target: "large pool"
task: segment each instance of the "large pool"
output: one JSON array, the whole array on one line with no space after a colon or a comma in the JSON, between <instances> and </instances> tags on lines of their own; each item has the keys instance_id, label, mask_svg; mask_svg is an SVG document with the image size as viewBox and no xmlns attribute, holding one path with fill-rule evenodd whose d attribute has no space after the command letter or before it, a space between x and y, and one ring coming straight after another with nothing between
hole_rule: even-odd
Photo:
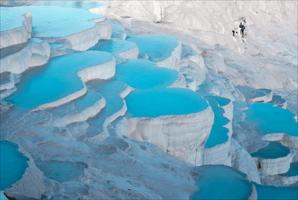
<instances>
[{"instance_id":1,"label":"large pool","mask_svg":"<svg viewBox=\"0 0 298 200\"><path fill-rule=\"evenodd\" d=\"M274 133L285 133L292 136L298 136L298 123L296 122L294 114L292 113L288 110L272 105L274 104L268 103L255 103L251 104L246 112L246 120L251 123L255 125L259 132L263 134Z\"/></svg>"},{"instance_id":2,"label":"large pool","mask_svg":"<svg viewBox=\"0 0 298 200\"><path fill-rule=\"evenodd\" d=\"M139 49L140 55L143 57L148 57L150 60L155 61L160 61L165 59L168 58L177 46L178 42L176 38L168 35L132 35L134 36L129 36L127 40L136 43Z\"/></svg>"},{"instance_id":3,"label":"large pool","mask_svg":"<svg viewBox=\"0 0 298 200\"><path fill-rule=\"evenodd\" d=\"M80 8L88 10L92 8L97 8L103 6L103 3L92 1L73 0L66 0L68 1L62 0L42 0L44 1L39 1L35 3L34 4L34 5L47 6L56 6L67 7L76 8Z\"/></svg>"},{"instance_id":4,"label":"large pool","mask_svg":"<svg viewBox=\"0 0 298 200\"><path fill-rule=\"evenodd\" d=\"M196 186L197 184L198 189L195 193L191 195L190 199L193 200L241 200L247 199L251 195L252 189L252 184L248 181L246 179L245 175L237 171L232 168L222 165L206 165L198 168L198 177L196 181Z\"/></svg>"},{"instance_id":5,"label":"large pool","mask_svg":"<svg viewBox=\"0 0 298 200\"><path fill-rule=\"evenodd\" d=\"M84 51L86 52L75 53L59 57L53 59L45 66L33 72L29 72L25 74L22 78L21 82L17 86L17 91L13 95L9 96L6 100L22 108L31 109L39 106L46 103L52 102L71 94L83 88L83 83L77 75L79 71L85 68L110 61L113 58L111 54L105 52L95 51Z\"/></svg>"},{"instance_id":6,"label":"large pool","mask_svg":"<svg viewBox=\"0 0 298 200\"><path fill-rule=\"evenodd\" d=\"M228 140L228 135L229 129L223 126L229 122L229 120L224 115L224 109L220 107L226 105L231 101L228 99L216 96L209 96L205 98L208 100L208 101L214 113L214 120L212 128L206 143L205 144L205 148L210 148L215 146L219 144L222 144Z\"/></svg>"},{"instance_id":7,"label":"large pool","mask_svg":"<svg viewBox=\"0 0 298 200\"><path fill-rule=\"evenodd\" d=\"M156 88L158 89L146 90L138 90L131 93L126 99L128 110L128 115L131 117L157 117L165 115L180 115L194 113L199 112L207 108L208 106L207 102L198 94L187 89L177 88Z\"/></svg>"},{"instance_id":8,"label":"large pool","mask_svg":"<svg viewBox=\"0 0 298 200\"><path fill-rule=\"evenodd\" d=\"M258 200L298 200L298 187L278 187L270 186L255 184L257 192L258 198Z\"/></svg>"},{"instance_id":9,"label":"large pool","mask_svg":"<svg viewBox=\"0 0 298 200\"><path fill-rule=\"evenodd\" d=\"M38 167L45 175L45 176L49 178L57 181L62 182L70 181L79 177L83 174L84 170L87 166L88 165L79 162L75 162L61 161L49 160L51 161L40 161L36 162L36 163Z\"/></svg>"},{"instance_id":10,"label":"large pool","mask_svg":"<svg viewBox=\"0 0 298 200\"><path fill-rule=\"evenodd\" d=\"M289 148L285 146L280 143L276 142L271 142L270 144L265 147L251 154L253 157L257 157L265 159L273 159L287 156L290 152Z\"/></svg>"},{"instance_id":11,"label":"large pool","mask_svg":"<svg viewBox=\"0 0 298 200\"><path fill-rule=\"evenodd\" d=\"M21 6L17 7L1 7L1 25L0 31L10 30L10 29L21 26L22 20L22 14L29 12L32 14L32 19L33 33L34 37L63 37L89 29L95 26L95 23L91 21L99 18L103 18L103 16L93 14L88 11L84 9L73 8L69 7L51 6Z\"/></svg>"},{"instance_id":12,"label":"large pool","mask_svg":"<svg viewBox=\"0 0 298 200\"><path fill-rule=\"evenodd\" d=\"M27 161L28 159L22 154L18 151L18 147L16 144L6 141L1 140L0 143L0 191L9 188L21 178L25 171L28 166Z\"/></svg>"},{"instance_id":13,"label":"large pool","mask_svg":"<svg viewBox=\"0 0 298 200\"><path fill-rule=\"evenodd\" d=\"M142 59L136 59L134 60L130 60L124 63L117 65L116 79L125 82L130 86L137 89L149 89L157 87L165 87L170 85L179 77L176 71L165 68L155 66L155 63Z\"/></svg>"}]
</instances>

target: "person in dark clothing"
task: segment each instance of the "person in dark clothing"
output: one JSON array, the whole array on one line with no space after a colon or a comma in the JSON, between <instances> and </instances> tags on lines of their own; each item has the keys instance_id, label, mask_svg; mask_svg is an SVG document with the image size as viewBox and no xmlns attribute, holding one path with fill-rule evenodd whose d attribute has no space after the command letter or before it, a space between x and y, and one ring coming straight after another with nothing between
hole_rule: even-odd
<instances>
[{"instance_id":1,"label":"person in dark clothing","mask_svg":"<svg viewBox=\"0 0 298 200\"><path fill-rule=\"evenodd\" d=\"M240 30L240 32L243 39L244 37L245 26L243 22L241 22L239 26Z\"/></svg>"}]
</instances>

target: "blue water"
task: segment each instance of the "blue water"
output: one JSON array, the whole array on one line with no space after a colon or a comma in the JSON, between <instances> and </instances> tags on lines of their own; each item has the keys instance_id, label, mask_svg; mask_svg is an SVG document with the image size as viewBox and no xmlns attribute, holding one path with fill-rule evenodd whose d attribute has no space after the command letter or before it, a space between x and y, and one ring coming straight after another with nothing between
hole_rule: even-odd
<instances>
[{"instance_id":1,"label":"blue water","mask_svg":"<svg viewBox=\"0 0 298 200\"><path fill-rule=\"evenodd\" d=\"M25 171L28 166L27 161L28 159L22 154L18 151L18 147L16 144L6 141L1 140L3 141L0 141L0 191L9 188L21 178Z\"/></svg>"},{"instance_id":2,"label":"blue water","mask_svg":"<svg viewBox=\"0 0 298 200\"><path fill-rule=\"evenodd\" d=\"M88 136L93 136L96 134L100 133L103 129L103 124L107 117L111 116L113 114L121 109L123 105L123 101L121 97L119 95L126 87L126 85L122 82L116 80L112 80L110 81L103 82L97 83L91 83L89 87L90 87L95 90L102 95L102 96L106 101L106 105L104 109L94 118L88 120L88 122L90 126L87 131Z\"/></svg>"},{"instance_id":3,"label":"blue water","mask_svg":"<svg viewBox=\"0 0 298 200\"><path fill-rule=\"evenodd\" d=\"M117 65L116 79L125 82L130 86L137 89L148 89L158 87L165 87L170 85L179 77L176 71L161 67L157 67L154 63L147 60L139 59L134 60L130 60L124 63Z\"/></svg>"},{"instance_id":4,"label":"blue water","mask_svg":"<svg viewBox=\"0 0 298 200\"><path fill-rule=\"evenodd\" d=\"M212 128L209 136L205 144L205 148L210 148L215 146L219 144L222 144L228 140L228 135L229 129L223 126L226 125L229 121L230 120L223 116L224 112L224 109L220 107L228 104L230 100L217 96L209 96L205 98L208 100L208 101L214 113L214 120Z\"/></svg>"},{"instance_id":5,"label":"blue water","mask_svg":"<svg viewBox=\"0 0 298 200\"><path fill-rule=\"evenodd\" d=\"M112 53L114 55L118 55L118 54L132 49L137 48L136 44L125 40L117 39L112 39L108 40L100 40L98 44L94 47L91 49L95 50L104 51Z\"/></svg>"},{"instance_id":6,"label":"blue water","mask_svg":"<svg viewBox=\"0 0 298 200\"><path fill-rule=\"evenodd\" d=\"M93 14L88 11L84 9L73 8L69 7L49 6L21 6L19 7L1 7L1 31L8 30L17 26L21 23L20 18L21 15L27 12L32 13L33 33L34 37L63 37L89 29L96 25L90 20L101 18L104 16Z\"/></svg>"},{"instance_id":7,"label":"blue water","mask_svg":"<svg viewBox=\"0 0 298 200\"><path fill-rule=\"evenodd\" d=\"M260 133L264 134L273 133L285 133L292 136L298 136L298 124L295 120L294 118L294 114L289 111L290 110L283 109L274 105L270 103L255 103L251 104L246 112L246 120L249 122L253 123L260 132Z\"/></svg>"},{"instance_id":8,"label":"blue water","mask_svg":"<svg viewBox=\"0 0 298 200\"><path fill-rule=\"evenodd\" d=\"M207 103L201 96L196 93L186 89L178 88L156 88L158 89L146 90L137 90L130 93L126 99L127 106L128 110L128 115L132 117L156 117L164 115L180 115L193 113L202 111L208 107Z\"/></svg>"},{"instance_id":9,"label":"blue water","mask_svg":"<svg viewBox=\"0 0 298 200\"><path fill-rule=\"evenodd\" d=\"M252 190L252 186L250 182L246 180L244 174L241 173L229 167L221 165L206 165L198 168L198 174L199 172L198 178L196 182L198 189L195 193L191 195L190 199L193 200L246 200L251 194Z\"/></svg>"},{"instance_id":10,"label":"blue water","mask_svg":"<svg viewBox=\"0 0 298 200\"><path fill-rule=\"evenodd\" d=\"M263 185L255 184L257 192L258 198L258 200L298 200L298 187L281 187L267 186Z\"/></svg>"},{"instance_id":11,"label":"blue water","mask_svg":"<svg viewBox=\"0 0 298 200\"><path fill-rule=\"evenodd\" d=\"M40 161L36 162L37 165L40 169L45 175L47 177L51 179L55 180L59 182L63 182L70 181L77 178L83 174L84 170L87 166L86 165L82 163L76 162L58 161L53 160L49 161Z\"/></svg>"},{"instance_id":12,"label":"blue water","mask_svg":"<svg viewBox=\"0 0 298 200\"><path fill-rule=\"evenodd\" d=\"M0 31L4 31L12 29L19 27L21 27L24 20L23 14L25 13L19 12L11 12L12 9L11 8L3 7L0 6Z\"/></svg>"},{"instance_id":13,"label":"blue water","mask_svg":"<svg viewBox=\"0 0 298 200\"><path fill-rule=\"evenodd\" d=\"M30 109L34 108L46 103L52 102L59 99L71 94L83 88L83 84L81 80L77 75L78 71L79 71L85 68L110 61L112 59L112 55L108 53L104 52L96 51L86 51L84 52L76 53L54 58L50 61L48 65L43 67L35 74L29 73L24 76L21 81L18 85L18 89L13 95L9 96L6 100L10 102L15 104L21 108Z\"/></svg>"},{"instance_id":14,"label":"blue water","mask_svg":"<svg viewBox=\"0 0 298 200\"><path fill-rule=\"evenodd\" d=\"M127 41L131 41L136 43L139 49L140 55L143 57L148 56L150 60L154 61L158 61L163 60L169 57L176 47L177 47L178 43L177 39L174 37L166 35L135 35L128 37Z\"/></svg>"},{"instance_id":15,"label":"blue water","mask_svg":"<svg viewBox=\"0 0 298 200\"><path fill-rule=\"evenodd\" d=\"M285 157L286 156L290 153L289 148L277 142L271 142L270 144L265 147L251 154L253 157L257 157L267 159L272 159L281 157Z\"/></svg>"},{"instance_id":16,"label":"blue water","mask_svg":"<svg viewBox=\"0 0 298 200\"><path fill-rule=\"evenodd\" d=\"M291 163L289 171L281 175L286 176L298 176L298 162L295 162Z\"/></svg>"}]
</instances>

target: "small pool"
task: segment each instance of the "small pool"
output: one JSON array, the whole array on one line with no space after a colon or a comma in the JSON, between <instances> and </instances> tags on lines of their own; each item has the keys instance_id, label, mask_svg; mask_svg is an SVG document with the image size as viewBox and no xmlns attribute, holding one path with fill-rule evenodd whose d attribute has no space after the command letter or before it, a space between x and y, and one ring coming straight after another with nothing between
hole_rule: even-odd
<instances>
[{"instance_id":1,"label":"small pool","mask_svg":"<svg viewBox=\"0 0 298 200\"><path fill-rule=\"evenodd\" d=\"M289 177L294 176L298 176L298 162L295 162L291 163L289 171L281 175L284 176L288 176Z\"/></svg>"},{"instance_id":2,"label":"small pool","mask_svg":"<svg viewBox=\"0 0 298 200\"><path fill-rule=\"evenodd\" d=\"M112 53L114 55L118 55L123 52L125 52L132 49L137 48L136 44L125 40L117 39L111 39L109 40L101 40L91 49L95 50L104 51Z\"/></svg>"},{"instance_id":3,"label":"small pool","mask_svg":"<svg viewBox=\"0 0 298 200\"><path fill-rule=\"evenodd\" d=\"M137 90L130 93L126 99L127 106L128 110L128 115L131 117L157 117L165 115L181 115L199 112L207 108L208 106L207 102L199 95L191 90L179 88L156 88L158 89L146 90Z\"/></svg>"},{"instance_id":4,"label":"small pool","mask_svg":"<svg viewBox=\"0 0 298 200\"><path fill-rule=\"evenodd\" d=\"M255 184L257 192L258 200L298 200L298 187L278 187L270 186Z\"/></svg>"},{"instance_id":5,"label":"small pool","mask_svg":"<svg viewBox=\"0 0 298 200\"><path fill-rule=\"evenodd\" d=\"M125 39L126 35L126 32L124 27L120 22L112 20L109 20L109 21L112 26L112 38L116 38Z\"/></svg>"},{"instance_id":6,"label":"small pool","mask_svg":"<svg viewBox=\"0 0 298 200\"><path fill-rule=\"evenodd\" d=\"M166 68L158 67L154 63L147 60L141 59L137 59L133 60L130 60L124 63L117 65L116 79L122 81L126 83L130 86L137 89L147 89L159 87L165 87L170 85L177 80L178 74L175 70L171 70Z\"/></svg>"},{"instance_id":7,"label":"small pool","mask_svg":"<svg viewBox=\"0 0 298 200\"><path fill-rule=\"evenodd\" d=\"M6 189L10 187L20 179L23 175L25 171L28 166L27 162L28 160L23 154L18 151L18 147L16 144L6 141L1 140L0 143L0 191Z\"/></svg>"},{"instance_id":8,"label":"small pool","mask_svg":"<svg viewBox=\"0 0 298 200\"><path fill-rule=\"evenodd\" d=\"M196 183L198 189L195 193L191 195L190 200L234 200L247 199L251 195L252 189L252 184L246 179L245 175L237 171L232 168L222 165L206 165L198 168L198 172L199 174Z\"/></svg>"},{"instance_id":9,"label":"small pool","mask_svg":"<svg viewBox=\"0 0 298 200\"><path fill-rule=\"evenodd\" d=\"M14 28L18 26L22 23L22 14L29 12L32 14L33 35L36 37L63 37L86 30L92 28L96 24L91 21L95 19L103 18L103 16L93 14L88 11L84 9L73 8L69 7L51 6L20 6L18 7L1 7L1 31L8 30Z\"/></svg>"},{"instance_id":10,"label":"small pool","mask_svg":"<svg viewBox=\"0 0 298 200\"><path fill-rule=\"evenodd\" d=\"M210 148L215 146L219 144L222 144L228 140L228 135L229 129L223 126L226 125L229 121L229 119L224 116L224 109L220 107L223 106L227 105L230 101L231 100L222 97L216 96L207 96L206 98L208 101L214 113L214 122L210 133L206 143L205 144L205 148Z\"/></svg>"},{"instance_id":11,"label":"small pool","mask_svg":"<svg viewBox=\"0 0 298 200\"><path fill-rule=\"evenodd\" d=\"M148 56L151 61L160 61L165 59L169 57L174 50L178 45L178 42L176 38L172 36L164 35L132 35L127 38L127 40L136 43L139 49L140 54L143 58Z\"/></svg>"},{"instance_id":12,"label":"small pool","mask_svg":"<svg viewBox=\"0 0 298 200\"><path fill-rule=\"evenodd\" d=\"M83 88L83 83L77 75L79 71L85 68L110 61L113 58L111 54L105 52L95 51L84 51L86 52L75 53L63 56L57 57L53 59L45 66L33 72L29 72L25 74L20 82L17 86L17 91L13 94L5 99L21 108L32 109L46 103L52 102L71 94Z\"/></svg>"},{"instance_id":13,"label":"small pool","mask_svg":"<svg viewBox=\"0 0 298 200\"><path fill-rule=\"evenodd\" d=\"M103 131L103 125L106 119L113 114L120 110L123 106L123 99L118 95L126 88L126 84L122 82L115 80L110 80L112 81L98 82L94 81L93 83L89 84L89 87L93 89L102 95L106 102L106 105L104 109L97 116L93 118L88 120L89 125L90 125L87 131L87 135L89 136L93 136Z\"/></svg>"},{"instance_id":14,"label":"small pool","mask_svg":"<svg viewBox=\"0 0 298 200\"><path fill-rule=\"evenodd\" d=\"M246 112L246 120L251 123L254 124L261 134L276 133L285 133L291 136L298 136L298 123L296 122L294 114L292 113L288 110L272 105L274 104L268 103L254 103L252 104L251 104Z\"/></svg>"},{"instance_id":15,"label":"small pool","mask_svg":"<svg viewBox=\"0 0 298 200\"><path fill-rule=\"evenodd\" d=\"M87 166L87 165L83 163L77 162L59 161L51 160L49 161L37 161L36 163L38 168L43 172L45 176L51 179L55 180L59 182L64 182L73 180L81 176L84 172L84 170Z\"/></svg>"},{"instance_id":16,"label":"small pool","mask_svg":"<svg viewBox=\"0 0 298 200\"><path fill-rule=\"evenodd\" d=\"M253 157L257 157L265 159L273 159L287 156L290 152L289 148L288 148L280 143L278 142L271 142L270 144L265 147L251 154Z\"/></svg>"}]
</instances>

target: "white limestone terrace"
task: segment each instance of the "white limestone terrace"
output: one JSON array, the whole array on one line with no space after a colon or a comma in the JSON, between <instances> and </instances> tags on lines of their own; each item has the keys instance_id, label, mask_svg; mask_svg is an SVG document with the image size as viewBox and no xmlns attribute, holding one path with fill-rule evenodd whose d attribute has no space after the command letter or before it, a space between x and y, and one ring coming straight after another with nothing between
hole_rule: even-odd
<instances>
[{"instance_id":1,"label":"white limestone terrace","mask_svg":"<svg viewBox=\"0 0 298 200\"><path fill-rule=\"evenodd\" d=\"M90 13L89 10L70 7L48 6L20 6L18 7L1 7L1 8L6 16L19 16L24 13L31 13L33 20L32 24L33 30L32 37L35 37L45 39L49 42L53 43L54 42L63 40L65 45L69 48L75 50L86 50L96 44L99 39L106 39L110 38L111 34L111 25L105 22L105 18L101 15L95 14ZM9 24L9 17L3 17L3 22L5 30L12 27L5 24ZM15 38L13 30L8 37L12 37L13 40ZM48 14L50 13L55 13L55 15ZM11 13L6 15L5 13Z\"/></svg>"},{"instance_id":2,"label":"white limestone terrace","mask_svg":"<svg viewBox=\"0 0 298 200\"><path fill-rule=\"evenodd\" d=\"M106 52L94 51L86 51L84 52L74 53L52 59L47 66L33 74L29 74L25 77L17 91L12 95L6 98L5 100L14 104L19 107L30 110L32 109L37 110L50 108L59 106L78 98L84 95L87 91L85 83L91 80L98 79L105 80L113 77L115 73L115 60L112 55ZM32 99L32 101L24 101L24 99ZM62 83L64 87L60 87Z\"/></svg>"},{"instance_id":3,"label":"white limestone terrace","mask_svg":"<svg viewBox=\"0 0 298 200\"><path fill-rule=\"evenodd\" d=\"M255 159L258 169L262 174L263 175L274 175L286 173L290 168L290 165L293 159L294 155L287 147L277 142L271 142L265 147L255 152L251 153L251 154Z\"/></svg>"},{"instance_id":4,"label":"white limestone terrace","mask_svg":"<svg viewBox=\"0 0 298 200\"><path fill-rule=\"evenodd\" d=\"M53 126L59 127L63 127L75 123L88 121L87 120L94 117L100 113L104 108L106 104L105 100L100 94L95 91L88 89L87 93L83 96L77 99L62 106L48 110L57 117L56 118L53 122Z\"/></svg>"},{"instance_id":5,"label":"white limestone terrace","mask_svg":"<svg viewBox=\"0 0 298 200\"><path fill-rule=\"evenodd\" d=\"M118 125L117 131L123 135L139 140L155 144L164 151L180 159L195 165L202 165L202 149L211 129L213 121L213 113L207 103L198 95L190 90L174 88L165 88L163 89L140 90L130 93L126 99L128 109L128 113Z\"/></svg>"}]
</instances>

